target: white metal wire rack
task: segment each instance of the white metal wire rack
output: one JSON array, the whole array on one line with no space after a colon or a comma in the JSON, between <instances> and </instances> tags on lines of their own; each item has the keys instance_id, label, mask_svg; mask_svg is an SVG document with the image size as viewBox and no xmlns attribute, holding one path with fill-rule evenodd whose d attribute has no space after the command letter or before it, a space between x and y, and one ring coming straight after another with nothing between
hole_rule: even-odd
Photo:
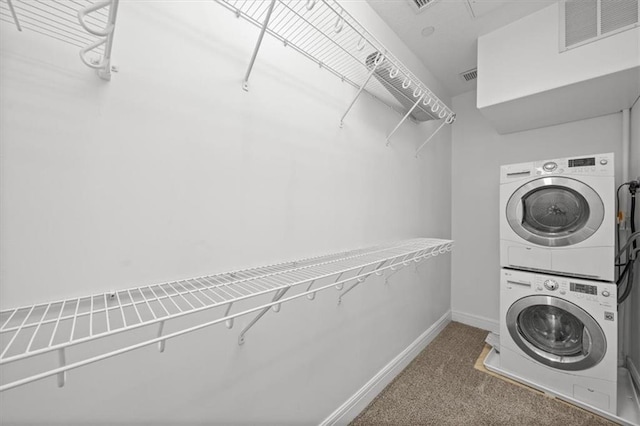
<instances>
[{"instance_id":1,"label":"white metal wire rack","mask_svg":"<svg viewBox=\"0 0 640 426\"><path fill-rule=\"evenodd\" d=\"M111 75L111 54L117 11L119 0L5 0L0 3L0 20L6 23L14 24L19 31L25 30L34 32L74 46L80 48L80 58L85 65L96 70L99 76L108 81Z\"/></svg>"},{"instance_id":2,"label":"white metal wire rack","mask_svg":"<svg viewBox=\"0 0 640 426\"><path fill-rule=\"evenodd\" d=\"M439 119L448 124L455 122L455 113L440 99L335 0L215 0L219 3L261 29L243 84L243 89L248 90L248 80L265 33L272 35L286 46L291 47L341 79L357 88L358 92L341 119L341 125L361 93L365 92L405 115L387 138L387 146L391 137L406 119L420 121Z\"/></svg>"},{"instance_id":3,"label":"white metal wire rack","mask_svg":"<svg viewBox=\"0 0 640 426\"><path fill-rule=\"evenodd\" d=\"M58 386L64 386L66 371L157 343L160 351L164 350L166 340L223 322L231 329L235 318L253 313L258 313L240 333L238 341L242 344L248 330L270 309L279 312L281 304L305 296L310 300L314 299L317 292L333 288L340 291L338 301L373 274L379 275L418 263L425 259L451 251L453 244L450 240L420 238L373 247L263 267L194 278L95 295L21 307L0 312L0 368L7 369L33 358L58 353L58 366L43 371L31 372L6 383L3 373L0 392L52 376L57 376ZM82 356L85 351L73 352L74 361L67 364L67 351L76 346L85 347L94 341L119 334L129 334L123 345L89 356ZM219 318L191 325L175 319L217 308L221 313ZM164 326L169 320L174 331L164 334ZM285 294L295 288L294 294L284 298ZM237 312L232 312L233 306L242 306Z\"/></svg>"}]
</instances>

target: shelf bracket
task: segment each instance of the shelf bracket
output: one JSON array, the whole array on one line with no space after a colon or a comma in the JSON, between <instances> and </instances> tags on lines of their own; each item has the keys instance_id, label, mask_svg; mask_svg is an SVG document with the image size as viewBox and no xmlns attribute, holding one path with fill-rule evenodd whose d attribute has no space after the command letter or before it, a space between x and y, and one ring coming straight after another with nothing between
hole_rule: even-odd
<instances>
[{"instance_id":1,"label":"shelf bracket","mask_svg":"<svg viewBox=\"0 0 640 426\"><path fill-rule=\"evenodd\" d=\"M342 290L343 286L344 288L344 283L338 283L340 284L336 284L335 287L338 290ZM334 280L334 284L338 282L344 273L345 272L341 272L337 277L335 281Z\"/></svg>"},{"instance_id":2,"label":"shelf bracket","mask_svg":"<svg viewBox=\"0 0 640 426\"><path fill-rule=\"evenodd\" d=\"M243 345L245 341L244 336L250 328L262 318L268 311L272 307L274 308L280 304L275 305L267 306L262 309L253 319L241 332L238 338L238 344ZM286 287L276 291L272 300L272 303L280 300L287 292L291 287ZM279 312L279 308L274 310L275 312Z\"/></svg>"},{"instance_id":3,"label":"shelf bracket","mask_svg":"<svg viewBox=\"0 0 640 426\"><path fill-rule=\"evenodd\" d=\"M62 368L66 366L66 357L65 348L62 348L58 350L58 356L60 367ZM66 371L64 371L57 374L57 386L60 388L64 387L64 386L66 382Z\"/></svg>"},{"instance_id":4,"label":"shelf bracket","mask_svg":"<svg viewBox=\"0 0 640 426\"><path fill-rule=\"evenodd\" d=\"M389 285L389 279L399 271L403 267L402 262L402 261L398 262L399 257L395 257L390 263L392 264L389 268L392 272L385 277L385 284Z\"/></svg>"},{"instance_id":5,"label":"shelf bracket","mask_svg":"<svg viewBox=\"0 0 640 426\"><path fill-rule=\"evenodd\" d=\"M340 123L340 127L343 127L343 121L354 105L356 101L373 75L378 67L384 60L384 57L379 51L374 61L374 65L363 84L361 85L354 98L350 104L346 111L341 118Z\"/></svg>"},{"instance_id":6,"label":"shelf bracket","mask_svg":"<svg viewBox=\"0 0 640 426\"><path fill-rule=\"evenodd\" d=\"M248 81L259 50L265 33L272 13L276 2L276 0L272 0L270 4L258 38L246 73L243 82L242 86L243 90L248 91Z\"/></svg>"},{"instance_id":7,"label":"shelf bracket","mask_svg":"<svg viewBox=\"0 0 640 426\"><path fill-rule=\"evenodd\" d=\"M386 259L385 261L383 261L375 268L374 272L376 276L380 276L384 275L384 270L380 270L380 268L386 263Z\"/></svg>"},{"instance_id":8,"label":"shelf bracket","mask_svg":"<svg viewBox=\"0 0 640 426\"><path fill-rule=\"evenodd\" d=\"M308 301L309 300L314 300L316 295L316 292L314 292L307 294ZM308 293L311 289L313 285L315 282L315 280L312 280L307 288L306 292Z\"/></svg>"},{"instance_id":9,"label":"shelf bracket","mask_svg":"<svg viewBox=\"0 0 640 426\"><path fill-rule=\"evenodd\" d=\"M447 120L443 120L439 127L428 137L425 141L416 151L415 157L418 158L418 155L421 149L438 133L445 124L447 124Z\"/></svg>"},{"instance_id":10,"label":"shelf bracket","mask_svg":"<svg viewBox=\"0 0 640 426\"><path fill-rule=\"evenodd\" d=\"M363 276L361 276L362 272L364 269L364 267L362 267L355 276L359 278L357 278L355 283L354 283L348 288L343 292L341 294L338 299L338 304L341 304L342 298L345 295L361 283L362 283L369 277L370 273L367 274Z\"/></svg>"},{"instance_id":11,"label":"shelf bracket","mask_svg":"<svg viewBox=\"0 0 640 426\"><path fill-rule=\"evenodd\" d=\"M234 318L230 318L226 320L225 321L225 326L229 329L231 329L233 327L234 323ZM224 317L230 316L229 315L230 311L233 305L233 302L232 302L230 303L229 303L225 312Z\"/></svg>"},{"instance_id":12,"label":"shelf bracket","mask_svg":"<svg viewBox=\"0 0 640 426\"><path fill-rule=\"evenodd\" d=\"M418 99L401 120L396 126L390 133L387 137L386 141L386 145L389 146L391 142L390 139L393 134L397 131L402 124L410 115L423 99L426 93L422 93L419 97Z\"/></svg>"},{"instance_id":13,"label":"shelf bracket","mask_svg":"<svg viewBox=\"0 0 640 426\"><path fill-rule=\"evenodd\" d=\"M7 0L8 7L12 16L14 20L14 22L18 31L22 31L22 29L16 13L12 3L12 0Z\"/></svg>"},{"instance_id":14,"label":"shelf bracket","mask_svg":"<svg viewBox=\"0 0 640 426\"><path fill-rule=\"evenodd\" d=\"M165 321L161 321L159 324L158 334L157 338L162 337ZM158 342L158 347L160 353L164 352L165 348L166 340L160 340L162 341Z\"/></svg>"},{"instance_id":15,"label":"shelf bracket","mask_svg":"<svg viewBox=\"0 0 640 426\"><path fill-rule=\"evenodd\" d=\"M119 0L108 0L91 5L78 11L78 20L82 27L89 33L100 38L95 42L88 45L80 51L80 60L87 66L96 70L97 74L101 79L109 81L111 78L111 53L116 19ZM97 29L89 26L85 20L89 14L106 7L109 7L108 21L106 27L102 29ZM100 60L93 60L88 58L86 54L104 44L104 52Z\"/></svg>"}]
</instances>

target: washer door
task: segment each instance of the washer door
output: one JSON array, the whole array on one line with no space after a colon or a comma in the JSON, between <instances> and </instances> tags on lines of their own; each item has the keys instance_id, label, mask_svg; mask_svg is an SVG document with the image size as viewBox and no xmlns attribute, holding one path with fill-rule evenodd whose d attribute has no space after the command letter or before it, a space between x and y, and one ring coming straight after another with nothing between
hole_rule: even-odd
<instances>
[{"instance_id":1,"label":"washer door","mask_svg":"<svg viewBox=\"0 0 640 426\"><path fill-rule=\"evenodd\" d=\"M597 365L604 357L606 350L606 339L604 333L598 324L588 313L578 306L563 299L551 296L533 295L518 300L509 309L506 316L507 327L512 338L522 351L542 364L562 370L583 370Z\"/></svg>"},{"instance_id":2,"label":"washer door","mask_svg":"<svg viewBox=\"0 0 640 426\"><path fill-rule=\"evenodd\" d=\"M601 199L593 189L584 183L574 179L563 177L546 177L531 181L517 189L510 198L506 207L506 216L509 224L516 234L528 241L535 244L548 247L557 247L573 245L585 240L595 233L603 222L604 216L604 205Z\"/></svg>"}]
</instances>

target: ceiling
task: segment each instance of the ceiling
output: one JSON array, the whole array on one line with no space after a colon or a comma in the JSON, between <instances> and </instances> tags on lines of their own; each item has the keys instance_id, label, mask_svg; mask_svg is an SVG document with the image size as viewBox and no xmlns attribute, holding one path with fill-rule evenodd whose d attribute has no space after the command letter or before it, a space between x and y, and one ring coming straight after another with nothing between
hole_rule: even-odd
<instances>
[{"instance_id":1,"label":"ceiling","mask_svg":"<svg viewBox=\"0 0 640 426\"><path fill-rule=\"evenodd\" d=\"M366 0L371 6L445 87L452 96L474 89L477 81L466 82L459 74L477 67L477 38L556 2L555 0L434 0L419 12L413 5L414 0ZM423 29L432 25L436 30L426 38L422 34Z\"/></svg>"}]
</instances>

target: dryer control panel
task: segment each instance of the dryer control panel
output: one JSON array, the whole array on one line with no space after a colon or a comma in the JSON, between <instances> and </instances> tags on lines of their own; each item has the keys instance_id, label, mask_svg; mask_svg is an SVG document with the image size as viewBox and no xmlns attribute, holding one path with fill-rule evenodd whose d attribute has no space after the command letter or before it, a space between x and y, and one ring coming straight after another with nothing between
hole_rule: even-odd
<instances>
[{"instance_id":1,"label":"dryer control panel","mask_svg":"<svg viewBox=\"0 0 640 426\"><path fill-rule=\"evenodd\" d=\"M614 176L614 153L606 153L604 154L587 155L571 157L508 165L501 167L501 183L505 183L510 181L548 175L567 175Z\"/></svg>"},{"instance_id":2,"label":"dryer control panel","mask_svg":"<svg viewBox=\"0 0 640 426\"><path fill-rule=\"evenodd\" d=\"M567 175L576 174L585 175L598 175L600 176L613 175L613 154L600 154L598 155L590 155L544 161L534 162L535 174L538 175L561 174Z\"/></svg>"}]
</instances>

